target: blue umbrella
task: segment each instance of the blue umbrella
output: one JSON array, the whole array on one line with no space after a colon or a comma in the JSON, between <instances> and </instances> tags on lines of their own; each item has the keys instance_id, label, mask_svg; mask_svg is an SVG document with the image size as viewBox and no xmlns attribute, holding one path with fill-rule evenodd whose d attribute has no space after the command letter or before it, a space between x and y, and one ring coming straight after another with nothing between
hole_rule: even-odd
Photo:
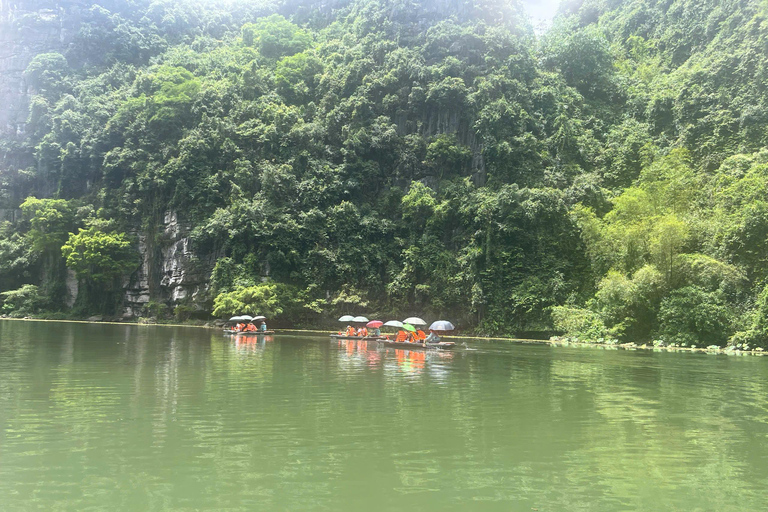
<instances>
[{"instance_id":1,"label":"blue umbrella","mask_svg":"<svg viewBox=\"0 0 768 512\"><path fill-rule=\"evenodd\" d=\"M429 330L441 331L445 331L454 330L455 328L451 322L442 320L439 320L434 322L429 326Z\"/></svg>"}]
</instances>

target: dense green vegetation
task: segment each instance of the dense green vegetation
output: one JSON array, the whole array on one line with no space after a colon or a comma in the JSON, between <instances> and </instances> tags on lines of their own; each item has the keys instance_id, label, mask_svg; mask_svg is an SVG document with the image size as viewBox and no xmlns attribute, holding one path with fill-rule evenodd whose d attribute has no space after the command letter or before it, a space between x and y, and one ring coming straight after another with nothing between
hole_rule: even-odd
<instances>
[{"instance_id":1,"label":"dense green vegetation","mask_svg":"<svg viewBox=\"0 0 768 512\"><path fill-rule=\"evenodd\" d=\"M450 318L466 329L492 334L555 329L586 337L705 345L733 343L768 345L768 276L764 263L768 242L768 87L767 4L758 1L592 0L565 2L551 30L537 37L513 2L427 2L379 0L339 2L317 9L310 2L262 3L147 2L136 0L94 7L67 55L41 54L28 66L27 79L34 91L25 139L2 142L7 163L29 159L34 166L2 169L2 200L6 208L22 207L25 220L0 228L0 289L5 290L5 309L22 313L62 310L66 268L74 269L85 291L74 306L79 313L119 311L120 291L138 267L137 234L147 237L147 251L164 244L160 225L166 211L176 211L188 227L200 265L210 260L210 292L179 311L267 311L307 325L341 313L368 312L397 317L412 313ZM168 301L159 288L152 288L152 305Z\"/></svg>"}]
</instances>

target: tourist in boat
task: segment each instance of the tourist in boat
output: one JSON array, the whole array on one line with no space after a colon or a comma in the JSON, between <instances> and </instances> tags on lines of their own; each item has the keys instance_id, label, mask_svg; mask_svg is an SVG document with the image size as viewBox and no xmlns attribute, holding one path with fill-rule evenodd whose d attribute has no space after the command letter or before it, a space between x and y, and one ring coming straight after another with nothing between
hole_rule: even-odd
<instances>
[{"instance_id":1,"label":"tourist in boat","mask_svg":"<svg viewBox=\"0 0 768 512\"><path fill-rule=\"evenodd\" d=\"M403 330L399 330L395 339L395 342L398 342L402 343L407 341L408 337L405 331Z\"/></svg>"},{"instance_id":2,"label":"tourist in boat","mask_svg":"<svg viewBox=\"0 0 768 512\"><path fill-rule=\"evenodd\" d=\"M416 331L416 337L419 342L424 342L424 341L426 338L427 337L423 330L420 329Z\"/></svg>"},{"instance_id":3,"label":"tourist in boat","mask_svg":"<svg viewBox=\"0 0 768 512\"><path fill-rule=\"evenodd\" d=\"M441 340L440 336L438 336L434 330L430 330L430 334L426 337L425 342L428 343L437 343L441 342Z\"/></svg>"},{"instance_id":4,"label":"tourist in boat","mask_svg":"<svg viewBox=\"0 0 768 512\"><path fill-rule=\"evenodd\" d=\"M263 332L267 331L267 326L265 321L261 321L259 328L260 331Z\"/></svg>"},{"instance_id":5,"label":"tourist in boat","mask_svg":"<svg viewBox=\"0 0 768 512\"><path fill-rule=\"evenodd\" d=\"M368 335L368 332L366 327L362 327L358 329L357 334L359 336L364 337Z\"/></svg>"},{"instance_id":6,"label":"tourist in boat","mask_svg":"<svg viewBox=\"0 0 768 512\"><path fill-rule=\"evenodd\" d=\"M373 328L370 333L374 336L379 337L381 336L381 332L380 328Z\"/></svg>"},{"instance_id":7,"label":"tourist in boat","mask_svg":"<svg viewBox=\"0 0 768 512\"><path fill-rule=\"evenodd\" d=\"M251 332L255 332L257 331L257 327L251 322L247 325L246 330L246 331Z\"/></svg>"},{"instance_id":8,"label":"tourist in boat","mask_svg":"<svg viewBox=\"0 0 768 512\"><path fill-rule=\"evenodd\" d=\"M356 334L354 327L350 325L348 325L345 332L346 336L355 336Z\"/></svg>"},{"instance_id":9,"label":"tourist in boat","mask_svg":"<svg viewBox=\"0 0 768 512\"><path fill-rule=\"evenodd\" d=\"M408 337L407 341L410 343L415 343L419 342L418 338L416 333L412 331L409 331L407 337L408 335Z\"/></svg>"}]
</instances>

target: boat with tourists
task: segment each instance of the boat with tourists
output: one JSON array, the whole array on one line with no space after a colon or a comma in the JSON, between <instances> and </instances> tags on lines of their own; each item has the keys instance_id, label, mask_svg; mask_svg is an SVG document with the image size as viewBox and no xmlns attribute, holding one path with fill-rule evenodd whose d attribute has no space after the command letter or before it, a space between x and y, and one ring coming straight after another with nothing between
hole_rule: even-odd
<instances>
[{"instance_id":1,"label":"boat with tourists","mask_svg":"<svg viewBox=\"0 0 768 512\"><path fill-rule=\"evenodd\" d=\"M259 331L240 331L232 329L224 329L223 332L225 335L248 336L258 336L271 335L275 333L275 330Z\"/></svg>"},{"instance_id":2,"label":"boat with tourists","mask_svg":"<svg viewBox=\"0 0 768 512\"><path fill-rule=\"evenodd\" d=\"M337 320L348 323L346 329L330 336L332 340L360 340L380 342L387 346L398 348L423 350L428 349L451 349L455 346L454 342L443 342L441 336L455 328L451 322L440 320L432 323L428 329L430 334L427 336L422 329L428 323L417 317L410 317L401 322L397 320L392 320L385 322L378 320L369 320L363 316L354 317L346 314ZM397 333L390 336L381 334L380 328L389 327L395 329L399 329ZM360 324L360 327L355 327L354 324Z\"/></svg>"},{"instance_id":3,"label":"boat with tourists","mask_svg":"<svg viewBox=\"0 0 768 512\"><path fill-rule=\"evenodd\" d=\"M260 336L274 334L274 331L267 330L265 321L267 317L260 315L253 317L246 315L232 316L225 324L223 331L225 335L253 335Z\"/></svg>"}]
</instances>

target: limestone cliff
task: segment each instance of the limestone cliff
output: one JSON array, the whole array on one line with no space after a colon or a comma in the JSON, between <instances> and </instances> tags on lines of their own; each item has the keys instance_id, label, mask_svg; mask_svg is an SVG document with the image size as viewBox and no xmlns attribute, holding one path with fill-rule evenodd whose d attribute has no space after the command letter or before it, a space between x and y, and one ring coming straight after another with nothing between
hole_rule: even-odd
<instances>
[{"instance_id":1,"label":"limestone cliff","mask_svg":"<svg viewBox=\"0 0 768 512\"><path fill-rule=\"evenodd\" d=\"M0 0L0 137L23 136L28 112L29 98L28 89L23 73L36 54L52 52L64 53L79 29L83 12L92 2L81 0L56 1L52 0Z\"/></svg>"},{"instance_id":2,"label":"limestone cliff","mask_svg":"<svg viewBox=\"0 0 768 512\"><path fill-rule=\"evenodd\" d=\"M33 93L26 82L24 72L37 54L54 52L66 54L78 31L88 9L100 2L81 0L0 0L0 139L24 139L30 98ZM150 301L172 308L183 303L193 309L199 309L200 300L205 297L210 269L215 261L211 258L199 259L191 250L186 228L180 224L175 212L168 212L155 236L140 232L134 233L139 241L141 265L125 284L125 299L124 316L131 317L151 314ZM67 278L67 307L73 306L78 291L77 281L71 271ZM19 216L18 209L0 209L0 221L7 220L14 222ZM9 166L23 168L33 162L0 162L0 172L10 172Z\"/></svg>"},{"instance_id":3,"label":"limestone cliff","mask_svg":"<svg viewBox=\"0 0 768 512\"><path fill-rule=\"evenodd\" d=\"M137 233L141 258L141 265L125 284L125 305L123 317L137 317L152 314L150 302L161 304L171 307L182 304L193 310L203 311L203 302L207 297L209 275L216 259L216 255L198 255L193 252L188 234L189 227L180 222L176 212L167 212L157 233L152 238L145 233Z\"/></svg>"}]
</instances>

